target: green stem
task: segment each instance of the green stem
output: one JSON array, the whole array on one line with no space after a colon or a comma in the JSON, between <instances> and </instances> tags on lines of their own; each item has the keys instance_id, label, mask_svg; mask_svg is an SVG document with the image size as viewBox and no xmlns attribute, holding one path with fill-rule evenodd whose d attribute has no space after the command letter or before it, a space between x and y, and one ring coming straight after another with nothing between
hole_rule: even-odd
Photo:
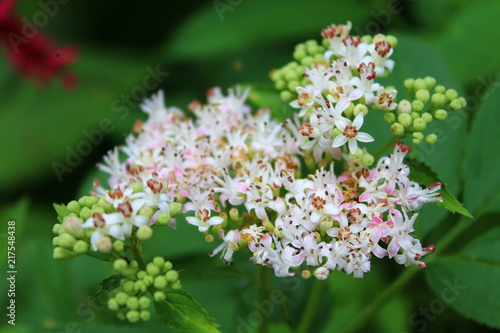
<instances>
[{"instance_id":1,"label":"green stem","mask_svg":"<svg viewBox=\"0 0 500 333\"><path fill-rule=\"evenodd\" d=\"M373 154L373 155L375 162L378 161L378 160L382 155L388 149L400 138L396 136L394 136L389 140Z\"/></svg>"},{"instance_id":2,"label":"green stem","mask_svg":"<svg viewBox=\"0 0 500 333\"><path fill-rule=\"evenodd\" d=\"M271 271L269 267L263 266L258 266L257 288L258 294L258 300L259 304L263 304L270 301L269 300L271 285ZM269 323L269 316L264 315L262 323L258 328L258 333L268 333Z\"/></svg>"},{"instance_id":3,"label":"green stem","mask_svg":"<svg viewBox=\"0 0 500 333\"><path fill-rule=\"evenodd\" d=\"M311 331L310 329L313 322L317 314L317 311L319 307L327 285L326 281L322 281L315 279L312 286L305 308L298 327L295 333L307 333Z\"/></svg>"},{"instance_id":4,"label":"green stem","mask_svg":"<svg viewBox=\"0 0 500 333\"><path fill-rule=\"evenodd\" d=\"M146 270L146 266L143 258L143 254L141 245L141 241L137 238L136 234L136 230L133 230L130 243L130 247L132 254L134 258L137 262L140 270Z\"/></svg>"}]
</instances>

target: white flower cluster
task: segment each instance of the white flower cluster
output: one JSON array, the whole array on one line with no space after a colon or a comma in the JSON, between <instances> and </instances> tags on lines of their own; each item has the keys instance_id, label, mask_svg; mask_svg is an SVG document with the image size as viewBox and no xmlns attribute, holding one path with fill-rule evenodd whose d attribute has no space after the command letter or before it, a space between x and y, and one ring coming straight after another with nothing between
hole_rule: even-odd
<instances>
[{"instance_id":1,"label":"white flower cluster","mask_svg":"<svg viewBox=\"0 0 500 333\"><path fill-rule=\"evenodd\" d=\"M391 45L381 37L374 43L361 42L360 38L348 36L350 25L328 26L322 33L330 42L330 48L323 56L332 62L316 63L304 73L312 83L297 89L298 99L290 104L301 109L298 117L307 117L309 121L300 126L289 120L282 124L272 120L270 110L260 110L253 114L245 102L248 92L230 90L227 97L217 88L209 91L206 106L194 101L190 106L197 120L192 120L177 108L165 108L161 91L141 106L150 117L134 135L127 137L126 146L111 151L100 168L110 174L108 191L97 185L96 193L115 209L113 213L95 214L85 222L84 227L96 229L91 241L95 251L101 238L111 236L121 239L130 235L133 226L151 225L170 218L170 207L174 202L183 204L183 212L194 212L185 220L207 234L213 233L223 241L211 255L220 254L227 263L231 263L233 252L245 247L254 254L250 260L255 264L273 267L277 276L291 276L294 268L313 269L317 279L325 279L335 268L360 278L370 270L371 256L393 258L400 264L426 266L420 259L434 250L433 246L423 248L419 241L411 236L418 211L424 203L440 200L439 194L440 184L424 188L408 179L409 169L402 161L410 148L400 143L394 144L394 153L379 160L372 170L355 158L360 150L356 141L367 142L374 140L370 134L359 132L367 107L394 109L396 91L387 92L373 79L392 70L394 62L388 58L392 52ZM342 160L347 169L337 177L332 162L328 168L312 166L307 161L308 156L317 163L322 158Z\"/></svg>"}]
</instances>

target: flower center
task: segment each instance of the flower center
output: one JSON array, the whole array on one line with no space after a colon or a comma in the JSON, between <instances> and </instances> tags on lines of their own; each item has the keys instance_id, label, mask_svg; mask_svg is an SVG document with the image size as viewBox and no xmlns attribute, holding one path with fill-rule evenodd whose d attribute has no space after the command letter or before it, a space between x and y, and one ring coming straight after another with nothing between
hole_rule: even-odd
<instances>
[{"instance_id":1,"label":"flower center","mask_svg":"<svg viewBox=\"0 0 500 333\"><path fill-rule=\"evenodd\" d=\"M356 137L358 133L358 131L356 127L351 125L347 125L344 130L343 133L343 134L346 138L351 139Z\"/></svg>"}]
</instances>

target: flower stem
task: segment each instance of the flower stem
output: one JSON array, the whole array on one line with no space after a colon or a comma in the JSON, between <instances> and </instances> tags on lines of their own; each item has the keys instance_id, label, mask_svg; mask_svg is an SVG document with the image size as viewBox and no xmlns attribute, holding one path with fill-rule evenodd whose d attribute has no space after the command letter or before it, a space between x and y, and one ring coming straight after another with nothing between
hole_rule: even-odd
<instances>
[{"instance_id":1,"label":"flower stem","mask_svg":"<svg viewBox=\"0 0 500 333\"><path fill-rule=\"evenodd\" d=\"M298 327L295 333L306 333L311 332L310 328L317 314L317 311L319 307L327 285L325 281L315 279L312 286L305 308Z\"/></svg>"},{"instance_id":2,"label":"flower stem","mask_svg":"<svg viewBox=\"0 0 500 333\"><path fill-rule=\"evenodd\" d=\"M268 267L264 266L258 266L257 288L258 294L258 300L259 304L263 304L269 302L270 291L271 287L271 271ZM258 333L268 333L269 323L269 316L263 315L263 319L262 323L258 328Z\"/></svg>"},{"instance_id":3,"label":"flower stem","mask_svg":"<svg viewBox=\"0 0 500 333\"><path fill-rule=\"evenodd\" d=\"M130 247L132 254L134 258L137 262L140 270L146 270L146 266L143 257L142 249L141 245L141 241L137 238L136 234L136 230L133 230L130 243Z\"/></svg>"}]
</instances>

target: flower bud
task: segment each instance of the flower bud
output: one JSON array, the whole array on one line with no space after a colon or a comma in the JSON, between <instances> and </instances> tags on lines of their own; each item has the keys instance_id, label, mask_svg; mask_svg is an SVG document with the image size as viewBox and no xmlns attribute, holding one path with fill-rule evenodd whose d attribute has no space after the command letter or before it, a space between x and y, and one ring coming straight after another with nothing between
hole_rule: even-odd
<instances>
[{"instance_id":1,"label":"flower bud","mask_svg":"<svg viewBox=\"0 0 500 333\"><path fill-rule=\"evenodd\" d=\"M420 100L415 100L413 101L412 102L412 110L415 112L421 112L424 108L425 107L424 103Z\"/></svg>"},{"instance_id":2,"label":"flower bud","mask_svg":"<svg viewBox=\"0 0 500 333\"><path fill-rule=\"evenodd\" d=\"M399 136L403 136L405 132L403 125L402 125L398 123L393 123L391 126L391 130L394 135Z\"/></svg>"},{"instance_id":3,"label":"flower bud","mask_svg":"<svg viewBox=\"0 0 500 333\"><path fill-rule=\"evenodd\" d=\"M290 81L287 86L290 91L295 91L296 89L300 84L297 80L293 80L295 81Z\"/></svg>"},{"instance_id":4,"label":"flower bud","mask_svg":"<svg viewBox=\"0 0 500 333\"><path fill-rule=\"evenodd\" d=\"M417 91L415 97L416 95L416 99L422 101L424 104L428 102L430 98L430 94L428 90L424 89L421 89Z\"/></svg>"},{"instance_id":5,"label":"flower bud","mask_svg":"<svg viewBox=\"0 0 500 333\"><path fill-rule=\"evenodd\" d=\"M134 287L134 282L129 280L125 282L122 287L125 292L129 294L133 294L135 292Z\"/></svg>"},{"instance_id":6,"label":"flower bud","mask_svg":"<svg viewBox=\"0 0 500 333\"><path fill-rule=\"evenodd\" d=\"M366 166L371 166L374 162L374 157L369 153L365 151L362 158L361 163Z\"/></svg>"},{"instance_id":7,"label":"flower bud","mask_svg":"<svg viewBox=\"0 0 500 333\"><path fill-rule=\"evenodd\" d=\"M437 136L434 134L430 134L425 137L425 141L430 144L434 144L437 140Z\"/></svg>"},{"instance_id":8,"label":"flower bud","mask_svg":"<svg viewBox=\"0 0 500 333\"><path fill-rule=\"evenodd\" d=\"M113 206L109 203L107 202L105 197L101 197L98 202L97 205L103 208L106 213L114 212L115 210Z\"/></svg>"},{"instance_id":9,"label":"flower bud","mask_svg":"<svg viewBox=\"0 0 500 333\"><path fill-rule=\"evenodd\" d=\"M126 317L129 322L134 323L139 321L140 320L140 316L138 311L134 310L131 310L127 312Z\"/></svg>"},{"instance_id":10,"label":"flower bud","mask_svg":"<svg viewBox=\"0 0 500 333\"><path fill-rule=\"evenodd\" d=\"M146 268L146 272L150 275L152 276L156 276L160 274L160 268L156 265L153 263L148 263Z\"/></svg>"},{"instance_id":11,"label":"flower bud","mask_svg":"<svg viewBox=\"0 0 500 333\"><path fill-rule=\"evenodd\" d=\"M313 274L319 280L323 280L327 279L330 273L329 269L328 269L325 267L320 267L316 269Z\"/></svg>"},{"instance_id":12,"label":"flower bud","mask_svg":"<svg viewBox=\"0 0 500 333\"><path fill-rule=\"evenodd\" d=\"M376 43L385 41L386 36L382 34L379 33L379 34L374 35L373 38L373 43Z\"/></svg>"},{"instance_id":13,"label":"flower bud","mask_svg":"<svg viewBox=\"0 0 500 333\"><path fill-rule=\"evenodd\" d=\"M436 79L432 77L428 76L424 78L424 80L426 84L426 88L427 90L431 90L436 84Z\"/></svg>"},{"instance_id":14,"label":"flower bud","mask_svg":"<svg viewBox=\"0 0 500 333\"><path fill-rule=\"evenodd\" d=\"M373 40L373 37L370 35L364 35L362 36L361 37L361 42L368 43L366 44L371 44ZM328 45L325 45L325 43L322 44L326 47L329 47L329 41L326 39L324 39L323 42L325 42L326 41Z\"/></svg>"},{"instance_id":15,"label":"flower bud","mask_svg":"<svg viewBox=\"0 0 500 333\"><path fill-rule=\"evenodd\" d=\"M412 107L410 101L404 99L400 101L398 105L398 109L399 113L409 113L412 111Z\"/></svg>"},{"instance_id":16,"label":"flower bud","mask_svg":"<svg viewBox=\"0 0 500 333\"><path fill-rule=\"evenodd\" d=\"M60 234L61 231L64 232L66 231L64 229L62 225L63 224L57 223L53 226L52 232L57 235Z\"/></svg>"},{"instance_id":17,"label":"flower bud","mask_svg":"<svg viewBox=\"0 0 500 333\"><path fill-rule=\"evenodd\" d=\"M133 296L131 297L129 297L126 303L127 308L131 309L132 310L137 310L139 307L139 302L137 298L138 297Z\"/></svg>"},{"instance_id":18,"label":"flower bud","mask_svg":"<svg viewBox=\"0 0 500 333\"><path fill-rule=\"evenodd\" d=\"M339 128L335 127L331 132L331 137L334 138L341 134L342 132Z\"/></svg>"},{"instance_id":19,"label":"flower bud","mask_svg":"<svg viewBox=\"0 0 500 333\"><path fill-rule=\"evenodd\" d=\"M366 105L362 104L355 105L353 113L355 117L361 113L364 113L362 114L367 115L368 111L368 109ZM352 102L351 105L353 105Z\"/></svg>"},{"instance_id":20,"label":"flower bud","mask_svg":"<svg viewBox=\"0 0 500 333\"><path fill-rule=\"evenodd\" d=\"M414 91L415 80L411 78L404 80L404 87L408 90L406 91L410 92L410 93Z\"/></svg>"},{"instance_id":21,"label":"flower bud","mask_svg":"<svg viewBox=\"0 0 500 333\"><path fill-rule=\"evenodd\" d=\"M407 113L402 113L398 115L398 122L406 128L409 128L412 123L412 119L413 120L411 115Z\"/></svg>"},{"instance_id":22,"label":"flower bud","mask_svg":"<svg viewBox=\"0 0 500 333\"><path fill-rule=\"evenodd\" d=\"M180 280L176 280L170 287L175 290L178 290L182 288L182 284L181 284Z\"/></svg>"},{"instance_id":23,"label":"flower bud","mask_svg":"<svg viewBox=\"0 0 500 333\"><path fill-rule=\"evenodd\" d=\"M139 307L142 309L148 309L151 304L151 302L149 298L145 296L141 296L138 301L139 303Z\"/></svg>"},{"instance_id":24,"label":"flower bud","mask_svg":"<svg viewBox=\"0 0 500 333\"><path fill-rule=\"evenodd\" d=\"M293 58L298 61L300 61L307 56L306 50L302 48L296 48L293 54Z\"/></svg>"},{"instance_id":25,"label":"flower bud","mask_svg":"<svg viewBox=\"0 0 500 333\"><path fill-rule=\"evenodd\" d=\"M303 270L301 274L304 279L309 279L312 275L312 273L308 270Z\"/></svg>"},{"instance_id":26,"label":"flower bud","mask_svg":"<svg viewBox=\"0 0 500 333\"><path fill-rule=\"evenodd\" d=\"M124 242L120 240L115 240L113 243L113 249L118 252L120 252L124 250Z\"/></svg>"},{"instance_id":27,"label":"flower bud","mask_svg":"<svg viewBox=\"0 0 500 333\"><path fill-rule=\"evenodd\" d=\"M153 296L155 301L157 302L161 302L165 300L166 296L165 298L165 293L163 291L157 290L159 291L155 291Z\"/></svg>"},{"instance_id":28,"label":"flower bud","mask_svg":"<svg viewBox=\"0 0 500 333\"><path fill-rule=\"evenodd\" d=\"M110 238L106 236L101 236L97 241L95 245L99 252L108 253L111 251L112 247L112 243Z\"/></svg>"},{"instance_id":29,"label":"flower bud","mask_svg":"<svg viewBox=\"0 0 500 333\"><path fill-rule=\"evenodd\" d=\"M412 134L414 138L413 142L418 144L421 143L424 138L424 135L420 132L415 132ZM415 142L416 139L419 142Z\"/></svg>"},{"instance_id":30,"label":"flower bud","mask_svg":"<svg viewBox=\"0 0 500 333\"><path fill-rule=\"evenodd\" d=\"M394 48L398 45L398 41L396 37L392 35L387 35L386 37L386 41L390 44L392 48Z\"/></svg>"},{"instance_id":31,"label":"flower bud","mask_svg":"<svg viewBox=\"0 0 500 333\"><path fill-rule=\"evenodd\" d=\"M76 240L73 236L68 233L64 233L57 237L57 245L69 250L72 250L76 242Z\"/></svg>"},{"instance_id":32,"label":"flower bud","mask_svg":"<svg viewBox=\"0 0 500 333\"><path fill-rule=\"evenodd\" d=\"M86 220L92 216L92 212L90 208L86 207L83 207L80 212L80 218L85 221Z\"/></svg>"},{"instance_id":33,"label":"flower bud","mask_svg":"<svg viewBox=\"0 0 500 333\"><path fill-rule=\"evenodd\" d=\"M385 112L384 115L384 119L387 123L392 124L396 121L396 117L394 113L392 112Z\"/></svg>"},{"instance_id":34,"label":"flower bud","mask_svg":"<svg viewBox=\"0 0 500 333\"><path fill-rule=\"evenodd\" d=\"M205 241L208 243L212 243L214 240L214 236L211 234L207 234L205 237ZM215 227L214 230L216 229Z\"/></svg>"},{"instance_id":35,"label":"flower bud","mask_svg":"<svg viewBox=\"0 0 500 333\"><path fill-rule=\"evenodd\" d=\"M134 290L137 292L146 292L147 288L147 287L144 282L139 280L134 283Z\"/></svg>"},{"instance_id":36,"label":"flower bud","mask_svg":"<svg viewBox=\"0 0 500 333\"><path fill-rule=\"evenodd\" d=\"M119 308L120 307L118 303L115 298L110 298L108 301L108 307L110 310L117 311Z\"/></svg>"},{"instance_id":37,"label":"flower bud","mask_svg":"<svg viewBox=\"0 0 500 333\"><path fill-rule=\"evenodd\" d=\"M163 276L157 276L154 278L154 282L153 284L156 289L162 289L166 288L167 284L167 279Z\"/></svg>"},{"instance_id":38,"label":"flower bud","mask_svg":"<svg viewBox=\"0 0 500 333\"><path fill-rule=\"evenodd\" d=\"M75 213L73 214L79 215L81 210L81 207L79 203L75 200L71 201L67 204L67 208L70 213Z\"/></svg>"},{"instance_id":39,"label":"flower bud","mask_svg":"<svg viewBox=\"0 0 500 333\"><path fill-rule=\"evenodd\" d=\"M123 272L128 266L128 264L126 260L122 258L118 258L120 259L116 259L113 263L113 267L116 271L121 272Z\"/></svg>"},{"instance_id":40,"label":"flower bud","mask_svg":"<svg viewBox=\"0 0 500 333\"><path fill-rule=\"evenodd\" d=\"M62 260L74 258L78 256L79 255L75 253L61 247L55 247L53 251L53 259L58 260Z\"/></svg>"},{"instance_id":41,"label":"flower bud","mask_svg":"<svg viewBox=\"0 0 500 333\"><path fill-rule=\"evenodd\" d=\"M413 121L413 127L414 127L416 131L422 131L426 129L427 124L425 120L421 118L418 118Z\"/></svg>"},{"instance_id":42,"label":"flower bud","mask_svg":"<svg viewBox=\"0 0 500 333\"><path fill-rule=\"evenodd\" d=\"M445 91L445 96L448 102L449 102L453 100L458 98L458 92L454 89L449 89Z\"/></svg>"},{"instance_id":43,"label":"flower bud","mask_svg":"<svg viewBox=\"0 0 500 333\"><path fill-rule=\"evenodd\" d=\"M164 264L163 268L163 272L166 272L172 269L173 266L171 262L170 261L166 261Z\"/></svg>"},{"instance_id":44,"label":"flower bud","mask_svg":"<svg viewBox=\"0 0 500 333\"><path fill-rule=\"evenodd\" d=\"M279 80L275 82L275 85L276 89L281 90L285 89L286 85L286 82L283 80Z\"/></svg>"},{"instance_id":45,"label":"flower bud","mask_svg":"<svg viewBox=\"0 0 500 333\"><path fill-rule=\"evenodd\" d=\"M460 103L459 99L455 99L450 102L449 106L452 111L454 111L458 110L462 108L462 103Z\"/></svg>"},{"instance_id":46,"label":"flower bud","mask_svg":"<svg viewBox=\"0 0 500 333\"><path fill-rule=\"evenodd\" d=\"M78 240L73 247L73 251L76 253L81 254L87 253L89 248L88 243L82 240Z\"/></svg>"},{"instance_id":47,"label":"flower bud","mask_svg":"<svg viewBox=\"0 0 500 333\"><path fill-rule=\"evenodd\" d=\"M146 225L142 225L137 231L137 235L138 239L143 241L148 239L152 237L153 233L153 232L152 228Z\"/></svg>"},{"instance_id":48,"label":"flower bud","mask_svg":"<svg viewBox=\"0 0 500 333\"><path fill-rule=\"evenodd\" d=\"M171 217L174 218L179 215L182 211L183 205L177 202L174 202L170 204L169 207Z\"/></svg>"},{"instance_id":49,"label":"flower bud","mask_svg":"<svg viewBox=\"0 0 500 333\"><path fill-rule=\"evenodd\" d=\"M447 118L448 112L445 110L441 109L434 111L434 118L437 120L443 120Z\"/></svg>"},{"instance_id":50,"label":"flower bud","mask_svg":"<svg viewBox=\"0 0 500 333\"><path fill-rule=\"evenodd\" d=\"M83 208L84 207L91 208L98 203L98 198L94 196L84 196L78 200L79 205Z\"/></svg>"},{"instance_id":51,"label":"flower bud","mask_svg":"<svg viewBox=\"0 0 500 333\"><path fill-rule=\"evenodd\" d=\"M163 258L159 256L158 256L154 258L152 262L153 262L153 264L157 266L157 267L161 269L161 267L162 269L165 262L164 258Z\"/></svg>"},{"instance_id":52,"label":"flower bud","mask_svg":"<svg viewBox=\"0 0 500 333\"><path fill-rule=\"evenodd\" d=\"M442 85L437 85L434 89L435 93L439 93L444 94L446 90L446 88Z\"/></svg>"},{"instance_id":53,"label":"flower bud","mask_svg":"<svg viewBox=\"0 0 500 333\"><path fill-rule=\"evenodd\" d=\"M178 272L175 270L170 270L165 274L166 280L170 283L171 283L175 282L178 278Z\"/></svg>"},{"instance_id":54,"label":"flower bud","mask_svg":"<svg viewBox=\"0 0 500 333\"><path fill-rule=\"evenodd\" d=\"M355 107L354 103L351 102L349 105L343 112L345 116L345 117L349 118L352 117ZM335 102L332 95L328 95L328 96L331 100L330 101L334 103Z\"/></svg>"},{"instance_id":55,"label":"flower bud","mask_svg":"<svg viewBox=\"0 0 500 333\"><path fill-rule=\"evenodd\" d=\"M427 85L424 79L419 78L415 80L414 87L414 91L418 91L422 89L426 89Z\"/></svg>"},{"instance_id":56,"label":"flower bud","mask_svg":"<svg viewBox=\"0 0 500 333\"><path fill-rule=\"evenodd\" d=\"M426 112L421 114L421 118L425 120L427 124L431 123L433 119L432 115L430 113Z\"/></svg>"},{"instance_id":57,"label":"flower bud","mask_svg":"<svg viewBox=\"0 0 500 333\"><path fill-rule=\"evenodd\" d=\"M151 316L150 312L146 310L142 310L139 315L141 320L146 321L148 321L149 320Z\"/></svg>"},{"instance_id":58,"label":"flower bud","mask_svg":"<svg viewBox=\"0 0 500 333\"><path fill-rule=\"evenodd\" d=\"M314 55L314 61L317 62L322 62L324 61L324 57L322 53L317 53L317 54ZM323 50L324 53L324 48L319 49L322 50Z\"/></svg>"},{"instance_id":59,"label":"flower bud","mask_svg":"<svg viewBox=\"0 0 500 333\"><path fill-rule=\"evenodd\" d=\"M171 220L172 219L170 214L166 213L162 213L158 215L156 222L156 224L164 226L165 225L169 224Z\"/></svg>"},{"instance_id":60,"label":"flower bud","mask_svg":"<svg viewBox=\"0 0 500 333\"><path fill-rule=\"evenodd\" d=\"M314 64L314 58L312 56L308 56L304 58L300 61L301 66L310 67Z\"/></svg>"},{"instance_id":61,"label":"flower bud","mask_svg":"<svg viewBox=\"0 0 500 333\"><path fill-rule=\"evenodd\" d=\"M142 280L144 284L145 284L147 288L148 287L152 285L154 281L154 277L150 275L146 275Z\"/></svg>"},{"instance_id":62,"label":"flower bud","mask_svg":"<svg viewBox=\"0 0 500 333\"><path fill-rule=\"evenodd\" d=\"M432 95L431 100L431 104L434 109L443 108L446 104L447 103L445 95L444 95L440 93L436 93Z\"/></svg>"},{"instance_id":63,"label":"flower bud","mask_svg":"<svg viewBox=\"0 0 500 333\"><path fill-rule=\"evenodd\" d=\"M76 237L76 238L80 238L84 237L85 233L85 231L82 225L83 221L77 217L72 215L69 215L64 218L63 226L65 231L70 234Z\"/></svg>"},{"instance_id":64,"label":"flower bud","mask_svg":"<svg viewBox=\"0 0 500 333\"><path fill-rule=\"evenodd\" d=\"M284 90L280 92L280 97L283 101L288 102L294 99L294 96L290 91Z\"/></svg>"}]
</instances>

